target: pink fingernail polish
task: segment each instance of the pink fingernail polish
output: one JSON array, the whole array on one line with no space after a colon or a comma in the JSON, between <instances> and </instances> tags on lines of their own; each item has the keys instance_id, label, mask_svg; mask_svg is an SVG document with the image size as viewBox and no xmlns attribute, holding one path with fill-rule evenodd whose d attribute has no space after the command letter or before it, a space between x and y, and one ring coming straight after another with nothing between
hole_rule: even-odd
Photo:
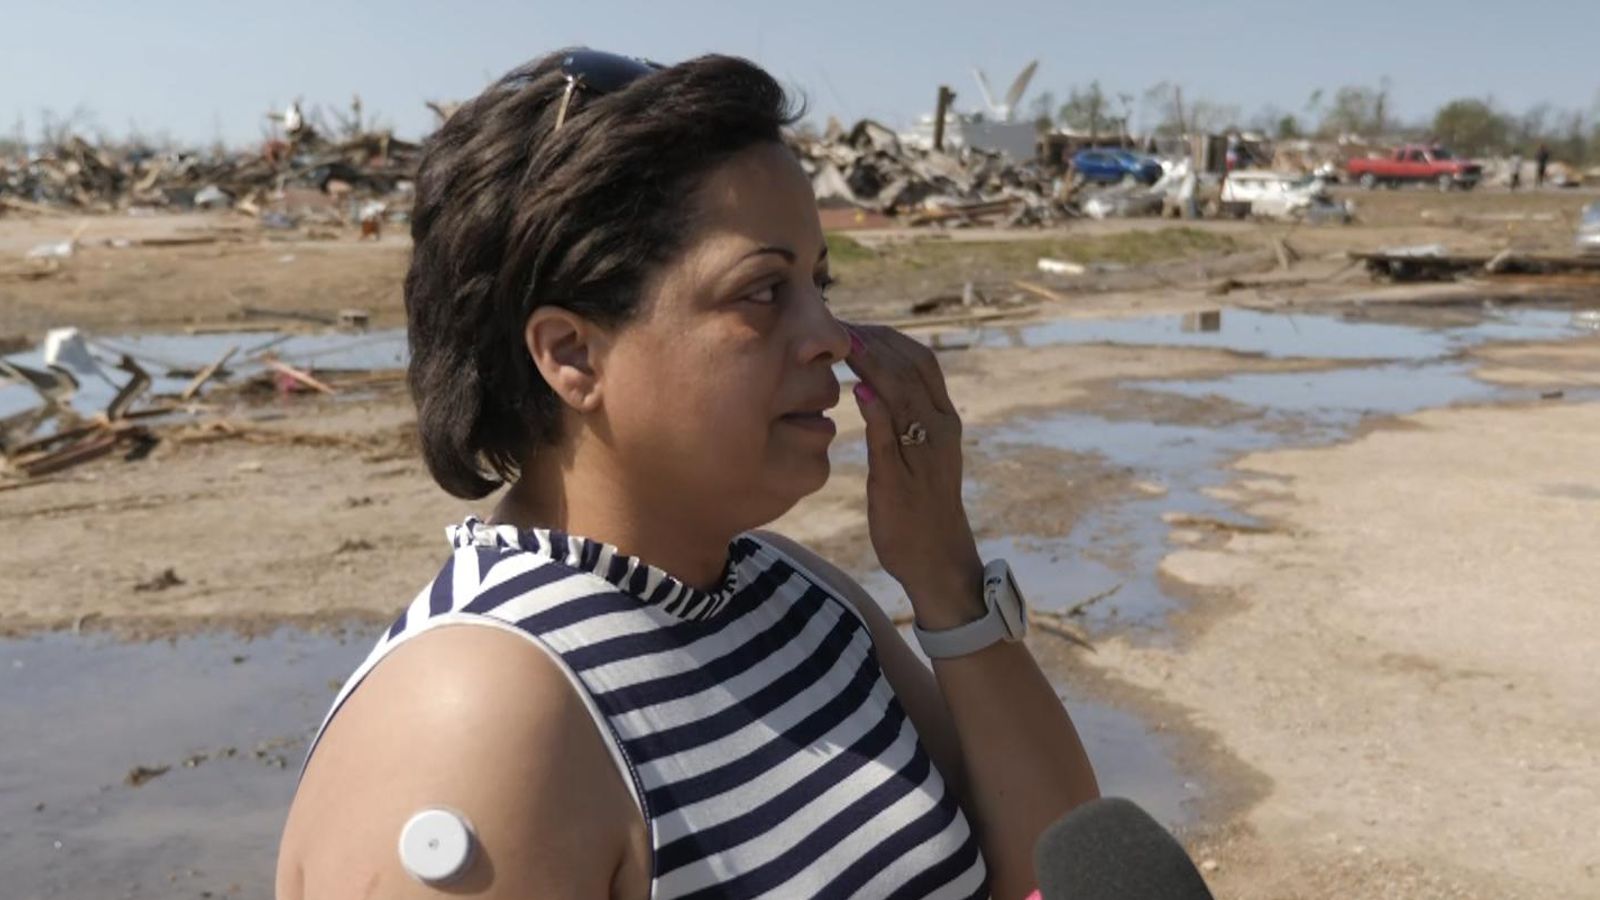
<instances>
[{"instance_id":1,"label":"pink fingernail polish","mask_svg":"<svg viewBox=\"0 0 1600 900\"><path fill-rule=\"evenodd\" d=\"M857 333L853 329L849 329L851 348L852 353L861 354L865 348L863 343Z\"/></svg>"},{"instance_id":2,"label":"pink fingernail polish","mask_svg":"<svg viewBox=\"0 0 1600 900\"><path fill-rule=\"evenodd\" d=\"M864 382L860 382L855 385L853 389L853 393L861 404L870 404L876 400L876 395L872 388Z\"/></svg>"}]
</instances>

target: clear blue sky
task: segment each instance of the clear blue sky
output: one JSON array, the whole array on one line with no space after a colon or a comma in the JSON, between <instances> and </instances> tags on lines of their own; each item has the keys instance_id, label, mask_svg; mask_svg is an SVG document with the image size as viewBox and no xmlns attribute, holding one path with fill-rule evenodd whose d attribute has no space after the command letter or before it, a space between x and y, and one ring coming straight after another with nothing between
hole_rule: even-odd
<instances>
[{"instance_id":1,"label":"clear blue sky","mask_svg":"<svg viewBox=\"0 0 1600 900\"><path fill-rule=\"evenodd\" d=\"M1030 95L1098 80L1108 89L1136 94L1164 79L1184 86L1185 96L1239 105L1248 116L1267 104L1298 112L1314 89L1391 78L1394 111L1414 119L1454 96L1489 97L1514 112L1543 101L1567 108L1592 109L1600 95L1600 0L1547 0L1523 4L1480 0L1347 0L1304 4L1279 0L1145 0L1135 3L1017 0L906 2L681 2L638 0L545 2L393 0L363 3L328 0L77 2L73 0L0 0L5 37L0 55L0 132L10 133L19 115L36 138L41 110L89 109L98 125L118 136L131 126L184 141L209 142L219 131L230 144L258 140L265 110L302 95L309 104L345 105L353 92L403 136L418 136L432 125L424 99L465 99L508 68L558 46L584 44L670 62L712 50L750 57L807 95L816 118L873 116L900 127L931 108L937 84L951 84L963 108L980 102L970 68L985 67L999 92L1030 57L1042 61Z\"/></svg>"}]
</instances>

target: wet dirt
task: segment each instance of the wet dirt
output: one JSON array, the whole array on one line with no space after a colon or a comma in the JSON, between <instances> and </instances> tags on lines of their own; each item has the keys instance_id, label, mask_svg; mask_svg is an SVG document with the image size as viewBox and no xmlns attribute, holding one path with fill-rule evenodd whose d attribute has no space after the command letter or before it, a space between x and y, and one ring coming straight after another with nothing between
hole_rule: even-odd
<instances>
[{"instance_id":1,"label":"wet dirt","mask_svg":"<svg viewBox=\"0 0 1600 900\"><path fill-rule=\"evenodd\" d=\"M0 773L0 871L5 871L5 896L74 898L271 897L272 859L309 736L331 702L337 686L366 652L372 641L363 630L333 637L282 630L249 641L223 635L198 635L160 642L134 643L63 633L0 641L0 733L7 735Z\"/></svg>"}]
</instances>

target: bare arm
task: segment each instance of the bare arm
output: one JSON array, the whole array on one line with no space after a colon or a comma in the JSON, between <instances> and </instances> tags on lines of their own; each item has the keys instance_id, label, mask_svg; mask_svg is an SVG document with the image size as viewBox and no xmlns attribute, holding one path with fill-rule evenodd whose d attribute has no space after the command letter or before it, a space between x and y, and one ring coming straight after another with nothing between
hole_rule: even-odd
<instances>
[{"instance_id":1,"label":"bare arm","mask_svg":"<svg viewBox=\"0 0 1600 900\"><path fill-rule=\"evenodd\" d=\"M490 627L451 626L415 638L383 661L340 711L318 747L293 803L280 851L277 891L279 900L330 900L361 897L422 898L464 893L489 898L642 896L648 892L648 847L640 814L583 704L557 665L525 638ZM440 889L411 879L399 862L397 843L402 826L417 810L441 806L459 812L476 830L477 854L461 879Z\"/></svg>"},{"instance_id":2,"label":"bare arm","mask_svg":"<svg viewBox=\"0 0 1600 900\"><path fill-rule=\"evenodd\" d=\"M962 427L932 351L890 328L851 326L856 338L848 363L863 380L855 395L866 423L869 468L867 492L870 536L881 563L905 588L921 627L940 631L974 621L986 613L981 597L982 565L962 501ZM997 899L1021 898L1035 886L1031 850L1042 830L1066 811L1099 795L1090 762L1068 714L1025 645L998 644L962 658L934 661L934 674L959 746L966 810L974 820ZM923 426L926 441L901 443L913 423Z\"/></svg>"},{"instance_id":3,"label":"bare arm","mask_svg":"<svg viewBox=\"0 0 1600 900\"><path fill-rule=\"evenodd\" d=\"M1001 642L965 657L934 661L932 668L958 734L968 789L968 808L978 821L995 897L1020 898L1034 887L1033 848L1041 832L1070 808L1100 796L1097 781L1082 743L1062 703L1025 645ZM981 617L986 612L981 600L981 565L970 578L952 580L943 593L927 593L913 599L921 623L931 629L955 627Z\"/></svg>"}]
</instances>

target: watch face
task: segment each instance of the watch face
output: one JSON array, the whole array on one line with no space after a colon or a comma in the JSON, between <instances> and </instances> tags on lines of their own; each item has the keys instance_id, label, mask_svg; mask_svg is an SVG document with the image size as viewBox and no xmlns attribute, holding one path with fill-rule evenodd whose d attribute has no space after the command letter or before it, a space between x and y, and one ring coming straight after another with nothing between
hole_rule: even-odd
<instances>
[{"instance_id":1,"label":"watch face","mask_svg":"<svg viewBox=\"0 0 1600 900\"><path fill-rule=\"evenodd\" d=\"M1025 600L1008 565L1003 563L1003 576L995 586L994 606L998 609L1009 639L1016 640L1025 636L1027 629L1027 617Z\"/></svg>"}]
</instances>

